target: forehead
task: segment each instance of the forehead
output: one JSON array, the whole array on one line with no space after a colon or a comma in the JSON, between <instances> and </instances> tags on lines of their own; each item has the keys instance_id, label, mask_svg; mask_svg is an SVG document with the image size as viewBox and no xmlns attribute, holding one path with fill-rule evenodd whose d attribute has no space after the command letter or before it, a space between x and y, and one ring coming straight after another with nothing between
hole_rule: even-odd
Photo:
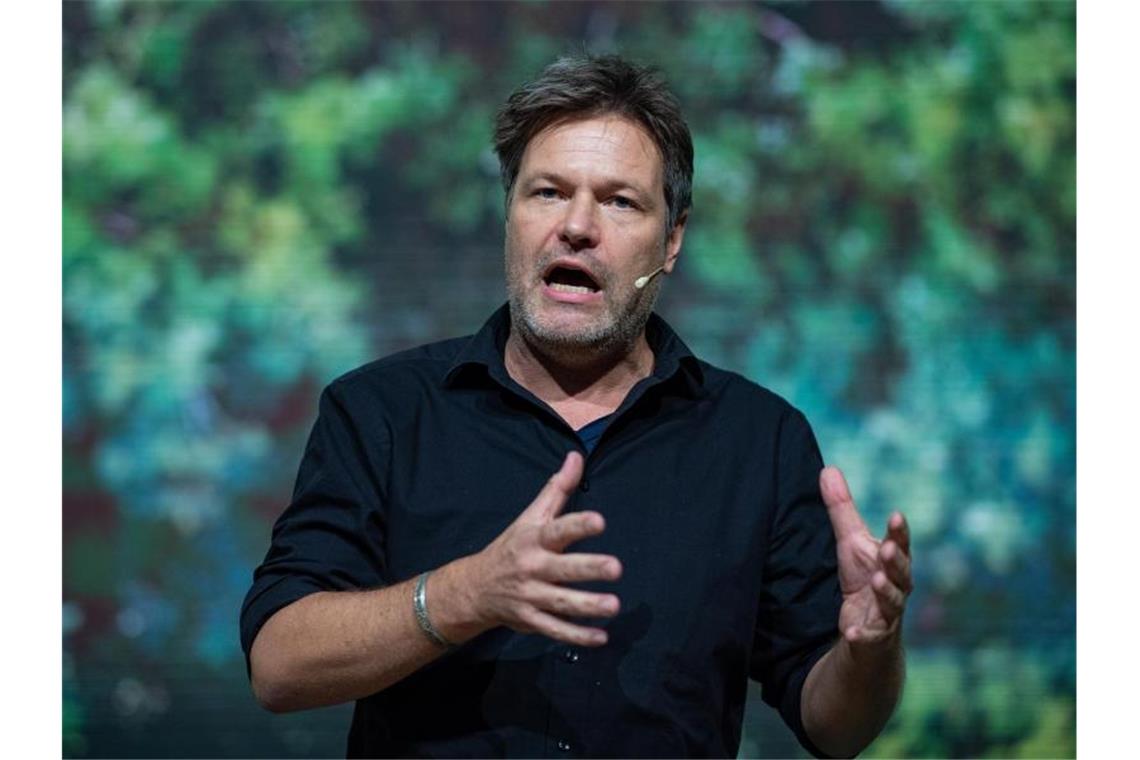
<instances>
[{"instance_id":1,"label":"forehead","mask_svg":"<svg viewBox=\"0 0 1140 760\"><path fill-rule=\"evenodd\" d=\"M631 182L643 185L648 189L661 186L663 171L661 154L655 142L645 129L630 119L612 114L596 117L557 122L536 134L527 145L520 166L520 178L547 172L554 172Z\"/></svg>"}]
</instances>

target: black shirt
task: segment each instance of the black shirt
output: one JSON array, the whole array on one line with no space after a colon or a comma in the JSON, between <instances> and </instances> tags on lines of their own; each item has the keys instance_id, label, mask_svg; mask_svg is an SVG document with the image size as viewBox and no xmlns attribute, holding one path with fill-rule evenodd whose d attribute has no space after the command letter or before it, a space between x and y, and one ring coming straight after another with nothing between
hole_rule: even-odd
<instances>
[{"instance_id":1,"label":"black shirt","mask_svg":"<svg viewBox=\"0 0 1140 760\"><path fill-rule=\"evenodd\" d=\"M241 636L246 656L260 627L276 610L314 591L381 588L480 550L515 519L574 448L586 454L584 478L565 510L595 509L606 517L607 531L568 550L614 554L624 565L620 581L585 585L618 594L622 610L614 619L589 622L606 627L610 643L597 649L580 648L503 628L490 630L380 693L357 702L347 748L349 756L736 756L749 675L761 682L763 700L777 709L807 749L818 754L804 735L799 708L803 682L812 665L836 641L839 603L834 536L818 490L821 456L805 416L776 395L741 377L698 360L659 316L651 316L646 334L655 355L654 372L631 390L587 455L580 437L552 409L508 377L502 357L511 319L504 305L475 336L435 343L372 362L332 382L321 395L318 417L300 467L292 502L274 526L272 544L242 607Z\"/></svg>"}]
</instances>

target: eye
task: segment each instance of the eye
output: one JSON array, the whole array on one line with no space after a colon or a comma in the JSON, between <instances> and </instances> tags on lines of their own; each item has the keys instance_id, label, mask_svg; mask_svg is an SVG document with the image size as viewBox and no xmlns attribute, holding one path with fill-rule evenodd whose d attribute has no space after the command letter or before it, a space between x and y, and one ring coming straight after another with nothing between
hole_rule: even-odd
<instances>
[{"instance_id":1,"label":"eye","mask_svg":"<svg viewBox=\"0 0 1140 760\"><path fill-rule=\"evenodd\" d=\"M550 187L541 187L534 190L534 195L539 198L552 200L557 198L559 194L556 188Z\"/></svg>"},{"instance_id":2,"label":"eye","mask_svg":"<svg viewBox=\"0 0 1140 760\"><path fill-rule=\"evenodd\" d=\"M636 203L628 197L619 195L615 195L611 200L612 204L619 209L628 209L632 210L637 208Z\"/></svg>"}]
</instances>

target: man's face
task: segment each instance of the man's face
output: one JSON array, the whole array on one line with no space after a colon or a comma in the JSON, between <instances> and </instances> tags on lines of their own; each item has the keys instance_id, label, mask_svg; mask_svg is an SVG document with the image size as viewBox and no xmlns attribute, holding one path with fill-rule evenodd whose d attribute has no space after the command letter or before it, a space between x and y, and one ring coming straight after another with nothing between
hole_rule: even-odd
<instances>
[{"instance_id":1,"label":"man's face","mask_svg":"<svg viewBox=\"0 0 1140 760\"><path fill-rule=\"evenodd\" d=\"M532 138L524 152L508 208L505 251L507 281L513 323L527 338L552 351L589 348L605 351L630 345L644 328L660 285L660 277L641 290L634 288L635 279L663 266L671 272L680 247L684 226L682 221L667 235L662 159L654 141L640 126L620 116L609 115L555 124Z\"/></svg>"}]
</instances>

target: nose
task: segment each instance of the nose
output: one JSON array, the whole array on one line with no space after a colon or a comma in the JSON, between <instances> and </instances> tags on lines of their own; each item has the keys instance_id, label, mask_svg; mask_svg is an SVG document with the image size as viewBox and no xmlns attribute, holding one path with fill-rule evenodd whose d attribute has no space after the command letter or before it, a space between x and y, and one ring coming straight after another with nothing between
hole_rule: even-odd
<instances>
[{"instance_id":1,"label":"nose","mask_svg":"<svg viewBox=\"0 0 1140 760\"><path fill-rule=\"evenodd\" d=\"M579 193L574 196L566 206L560 234L560 239L570 246L572 250L578 250L596 247L598 243L599 230L595 213L595 206L594 199L585 193Z\"/></svg>"}]
</instances>

